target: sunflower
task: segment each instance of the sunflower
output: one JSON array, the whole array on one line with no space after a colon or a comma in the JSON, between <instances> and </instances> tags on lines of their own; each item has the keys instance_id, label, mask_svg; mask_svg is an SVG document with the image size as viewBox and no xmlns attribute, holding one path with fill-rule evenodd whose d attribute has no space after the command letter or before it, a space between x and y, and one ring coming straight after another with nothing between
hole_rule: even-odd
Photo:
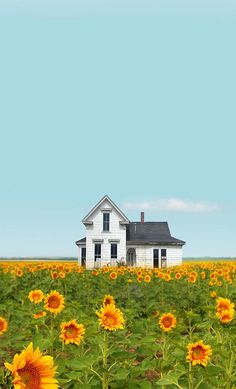
<instances>
[{"instance_id":1,"label":"sunflower","mask_svg":"<svg viewBox=\"0 0 236 389\"><path fill-rule=\"evenodd\" d=\"M195 275L191 274L188 279L188 282L191 283L195 283L197 279L197 277Z\"/></svg>"},{"instance_id":2,"label":"sunflower","mask_svg":"<svg viewBox=\"0 0 236 389\"><path fill-rule=\"evenodd\" d=\"M51 277L52 279L56 279L60 276L59 275L57 271L52 271L51 273Z\"/></svg>"},{"instance_id":3,"label":"sunflower","mask_svg":"<svg viewBox=\"0 0 236 389\"><path fill-rule=\"evenodd\" d=\"M61 312L64 308L64 297L58 292L54 290L55 291L53 291L45 297L45 303L44 308L52 313L56 314Z\"/></svg>"},{"instance_id":4,"label":"sunflower","mask_svg":"<svg viewBox=\"0 0 236 389\"><path fill-rule=\"evenodd\" d=\"M151 279L150 275L146 274L148 275L145 275L144 280L144 282L149 283L150 283Z\"/></svg>"},{"instance_id":5,"label":"sunflower","mask_svg":"<svg viewBox=\"0 0 236 389\"><path fill-rule=\"evenodd\" d=\"M225 311L226 310L230 310L234 309L234 303L232 303L230 299L224 298L219 297L216 301L216 308L217 312Z\"/></svg>"},{"instance_id":6,"label":"sunflower","mask_svg":"<svg viewBox=\"0 0 236 389\"><path fill-rule=\"evenodd\" d=\"M110 304L105 306L100 309L100 311L96 311L96 313L99 318L99 322L100 326L107 330L112 331L114 331L118 329L123 329L124 325L124 320L123 315L120 309L116 308L115 305Z\"/></svg>"},{"instance_id":7,"label":"sunflower","mask_svg":"<svg viewBox=\"0 0 236 389\"><path fill-rule=\"evenodd\" d=\"M41 311L39 312L38 312L34 314L33 313L33 318L36 319L38 319L42 317L46 316L46 312L45 311Z\"/></svg>"},{"instance_id":8,"label":"sunflower","mask_svg":"<svg viewBox=\"0 0 236 389\"><path fill-rule=\"evenodd\" d=\"M216 298L217 294L215 290L213 290L210 294L210 295L214 300Z\"/></svg>"},{"instance_id":9,"label":"sunflower","mask_svg":"<svg viewBox=\"0 0 236 389\"><path fill-rule=\"evenodd\" d=\"M73 344L79 345L82 339L85 332L85 329L83 324L78 324L75 319L68 322L64 322L61 324L61 328L60 339L66 344L72 343Z\"/></svg>"},{"instance_id":10,"label":"sunflower","mask_svg":"<svg viewBox=\"0 0 236 389\"><path fill-rule=\"evenodd\" d=\"M220 312L216 312L216 315L219 319L221 323L226 324L230 322L234 319L234 313L235 313L234 309L229 309L231 310L221 310Z\"/></svg>"},{"instance_id":11,"label":"sunflower","mask_svg":"<svg viewBox=\"0 0 236 389\"><path fill-rule=\"evenodd\" d=\"M166 332L170 331L171 330L176 327L176 320L175 316L171 313L164 313L161 317L159 321L159 325L162 330Z\"/></svg>"},{"instance_id":12,"label":"sunflower","mask_svg":"<svg viewBox=\"0 0 236 389\"><path fill-rule=\"evenodd\" d=\"M188 353L186 359L194 365L200 364L201 365L206 366L208 362L210 355L211 357L212 351L211 347L212 346L206 345L201 341L197 341L199 342L189 344L187 347L188 349Z\"/></svg>"},{"instance_id":13,"label":"sunflower","mask_svg":"<svg viewBox=\"0 0 236 389\"><path fill-rule=\"evenodd\" d=\"M142 275L139 275L137 278L137 282L140 283L141 283L143 279Z\"/></svg>"},{"instance_id":14,"label":"sunflower","mask_svg":"<svg viewBox=\"0 0 236 389\"><path fill-rule=\"evenodd\" d=\"M31 342L26 349L19 354L16 354L13 359L13 364L5 363L5 367L10 370L13 376L14 389L58 389L58 381L54 377L56 371L56 367L54 365L53 358L50 356L43 356L38 348L35 350L33 350L33 345Z\"/></svg>"},{"instance_id":15,"label":"sunflower","mask_svg":"<svg viewBox=\"0 0 236 389\"><path fill-rule=\"evenodd\" d=\"M0 317L0 336L4 334L3 333L7 331L8 327L8 322L2 317Z\"/></svg>"},{"instance_id":16,"label":"sunflower","mask_svg":"<svg viewBox=\"0 0 236 389\"><path fill-rule=\"evenodd\" d=\"M180 279L182 276L180 272L177 272L175 275L175 279Z\"/></svg>"},{"instance_id":17,"label":"sunflower","mask_svg":"<svg viewBox=\"0 0 236 389\"><path fill-rule=\"evenodd\" d=\"M201 278L204 280L206 278L206 274L203 270L201 273Z\"/></svg>"},{"instance_id":18,"label":"sunflower","mask_svg":"<svg viewBox=\"0 0 236 389\"><path fill-rule=\"evenodd\" d=\"M30 291L28 295L29 300L34 303L37 304L38 304L44 299L44 295L42 291L40 289L36 289L31 291Z\"/></svg>"},{"instance_id":19,"label":"sunflower","mask_svg":"<svg viewBox=\"0 0 236 389\"><path fill-rule=\"evenodd\" d=\"M23 275L23 270L21 268L17 268L15 271L15 275L18 277L22 277Z\"/></svg>"},{"instance_id":20,"label":"sunflower","mask_svg":"<svg viewBox=\"0 0 236 389\"><path fill-rule=\"evenodd\" d=\"M164 276L164 280L168 282L171 280L171 275L168 273L167 272Z\"/></svg>"},{"instance_id":21,"label":"sunflower","mask_svg":"<svg viewBox=\"0 0 236 389\"><path fill-rule=\"evenodd\" d=\"M110 273L110 279L114 280L117 279L117 273L113 271L113 272Z\"/></svg>"},{"instance_id":22,"label":"sunflower","mask_svg":"<svg viewBox=\"0 0 236 389\"><path fill-rule=\"evenodd\" d=\"M115 305L115 300L113 296L111 295L105 295L103 301L103 306L109 305L113 305L111 304Z\"/></svg>"}]
</instances>

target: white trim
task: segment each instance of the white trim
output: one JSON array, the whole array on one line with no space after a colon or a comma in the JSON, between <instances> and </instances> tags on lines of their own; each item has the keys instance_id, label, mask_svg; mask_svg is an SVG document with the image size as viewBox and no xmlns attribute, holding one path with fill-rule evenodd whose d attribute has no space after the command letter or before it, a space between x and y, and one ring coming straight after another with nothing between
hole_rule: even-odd
<instances>
[{"instance_id":1,"label":"white trim","mask_svg":"<svg viewBox=\"0 0 236 389\"><path fill-rule=\"evenodd\" d=\"M92 209L83 219L82 221L85 225L88 221L89 223L89 218L94 212L102 203L103 201L107 200L116 210L125 221L129 223L129 220L124 214L118 207L109 197L110 196L105 195Z\"/></svg>"}]
</instances>

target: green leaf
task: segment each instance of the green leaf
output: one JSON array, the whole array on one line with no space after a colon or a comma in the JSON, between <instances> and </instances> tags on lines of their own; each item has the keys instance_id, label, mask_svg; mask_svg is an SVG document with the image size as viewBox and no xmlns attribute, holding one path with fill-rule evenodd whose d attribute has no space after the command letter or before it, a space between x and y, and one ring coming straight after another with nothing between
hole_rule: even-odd
<instances>
[{"instance_id":1,"label":"green leaf","mask_svg":"<svg viewBox=\"0 0 236 389\"><path fill-rule=\"evenodd\" d=\"M180 370L182 371L179 371L171 372L162 378L157 381L156 384L161 386L162 385L174 385L178 386L178 381L180 377L184 374L184 371Z\"/></svg>"},{"instance_id":2,"label":"green leaf","mask_svg":"<svg viewBox=\"0 0 236 389\"><path fill-rule=\"evenodd\" d=\"M145 336L147 337L143 337L140 341L140 343L155 343L156 339L156 337L152 336Z\"/></svg>"},{"instance_id":3,"label":"green leaf","mask_svg":"<svg viewBox=\"0 0 236 389\"><path fill-rule=\"evenodd\" d=\"M123 380L127 378L130 372L128 369L122 368L120 369L118 369L113 375L112 373L112 377L113 377L117 380Z\"/></svg>"},{"instance_id":4,"label":"green leaf","mask_svg":"<svg viewBox=\"0 0 236 389\"><path fill-rule=\"evenodd\" d=\"M152 384L151 383L147 381L142 381L144 382L139 383L139 387L142 389L152 389Z\"/></svg>"},{"instance_id":5,"label":"green leaf","mask_svg":"<svg viewBox=\"0 0 236 389\"><path fill-rule=\"evenodd\" d=\"M1 385L4 381L4 370L2 369L0 369L0 383Z\"/></svg>"}]
</instances>

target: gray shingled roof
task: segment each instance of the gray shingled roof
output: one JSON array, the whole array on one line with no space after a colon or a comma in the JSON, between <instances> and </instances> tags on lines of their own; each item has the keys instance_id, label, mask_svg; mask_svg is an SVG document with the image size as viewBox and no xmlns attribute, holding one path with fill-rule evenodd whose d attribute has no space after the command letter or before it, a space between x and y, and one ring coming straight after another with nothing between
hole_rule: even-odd
<instances>
[{"instance_id":1,"label":"gray shingled roof","mask_svg":"<svg viewBox=\"0 0 236 389\"><path fill-rule=\"evenodd\" d=\"M76 244L77 245L82 243L86 243L86 237L83 238L75 242Z\"/></svg>"},{"instance_id":2,"label":"gray shingled roof","mask_svg":"<svg viewBox=\"0 0 236 389\"><path fill-rule=\"evenodd\" d=\"M127 227L126 239L128 245L135 244L166 244L183 245L186 243L183 241L175 238L170 235L170 231L167 222L143 222L145 223L137 222L131 222Z\"/></svg>"}]
</instances>

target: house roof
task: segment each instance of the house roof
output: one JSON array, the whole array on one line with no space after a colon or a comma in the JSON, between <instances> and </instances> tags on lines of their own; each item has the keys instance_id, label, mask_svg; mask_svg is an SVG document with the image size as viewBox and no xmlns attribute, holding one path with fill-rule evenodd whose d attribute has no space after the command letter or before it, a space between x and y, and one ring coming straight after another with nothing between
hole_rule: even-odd
<instances>
[{"instance_id":1,"label":"house roof","mask_svg":"<svg viewBox=\"0 0 236 389\"><path fill-rule=\"evenodd\" d=\"M77 246L78 245L85 244L86 242L86 237L83 238L75 242Z\"/></svg>"},{"instance_id":2,"label":"house roof","mask_svg":"<svg viewBox=\"0 0 236 389\"><path fill-rule=\"evenodd\" d=\"M181 246L185 244L185 242L181 240L175 238L171 236L168 224L167 222L143 222L145 223L137 222L130 222L127 227L126 236L126 241L127 245L159 245L163 244L168 245L176 245ZM77 245L86 244L86 237L75 242Z\"/></svg>"},{"instance_id":3,"label":"house roof","mask_svg":"<svg viewBox=\"0 0 236 389\"><path fill-rule=\"evenodd\" d=\"M110 198L108 195L105 195L92 209L83 219L82 222L85 223L89 223L90 221L90 217L99 206L106 200L111 204L111 206L115 208L118 213L124 220L125 224L128 224L129 222L129 220L119 208Z\"/></svg>"},{"instance_id":4,"label":"house roof","mask_svg":"<svg viewBox=\"0 0 236 389\"><path fill-rule=\"evenodd\" d=\"M167 222L143 222L145 223L137 222L131 222L127 227L126 237L127 245L131 245L136 244L140 245L142 244L144 245L147 244L149 245L158 244L185 245L184 241L177 239L171 236L168 224Z\"/></svg>"}]
</instances>

